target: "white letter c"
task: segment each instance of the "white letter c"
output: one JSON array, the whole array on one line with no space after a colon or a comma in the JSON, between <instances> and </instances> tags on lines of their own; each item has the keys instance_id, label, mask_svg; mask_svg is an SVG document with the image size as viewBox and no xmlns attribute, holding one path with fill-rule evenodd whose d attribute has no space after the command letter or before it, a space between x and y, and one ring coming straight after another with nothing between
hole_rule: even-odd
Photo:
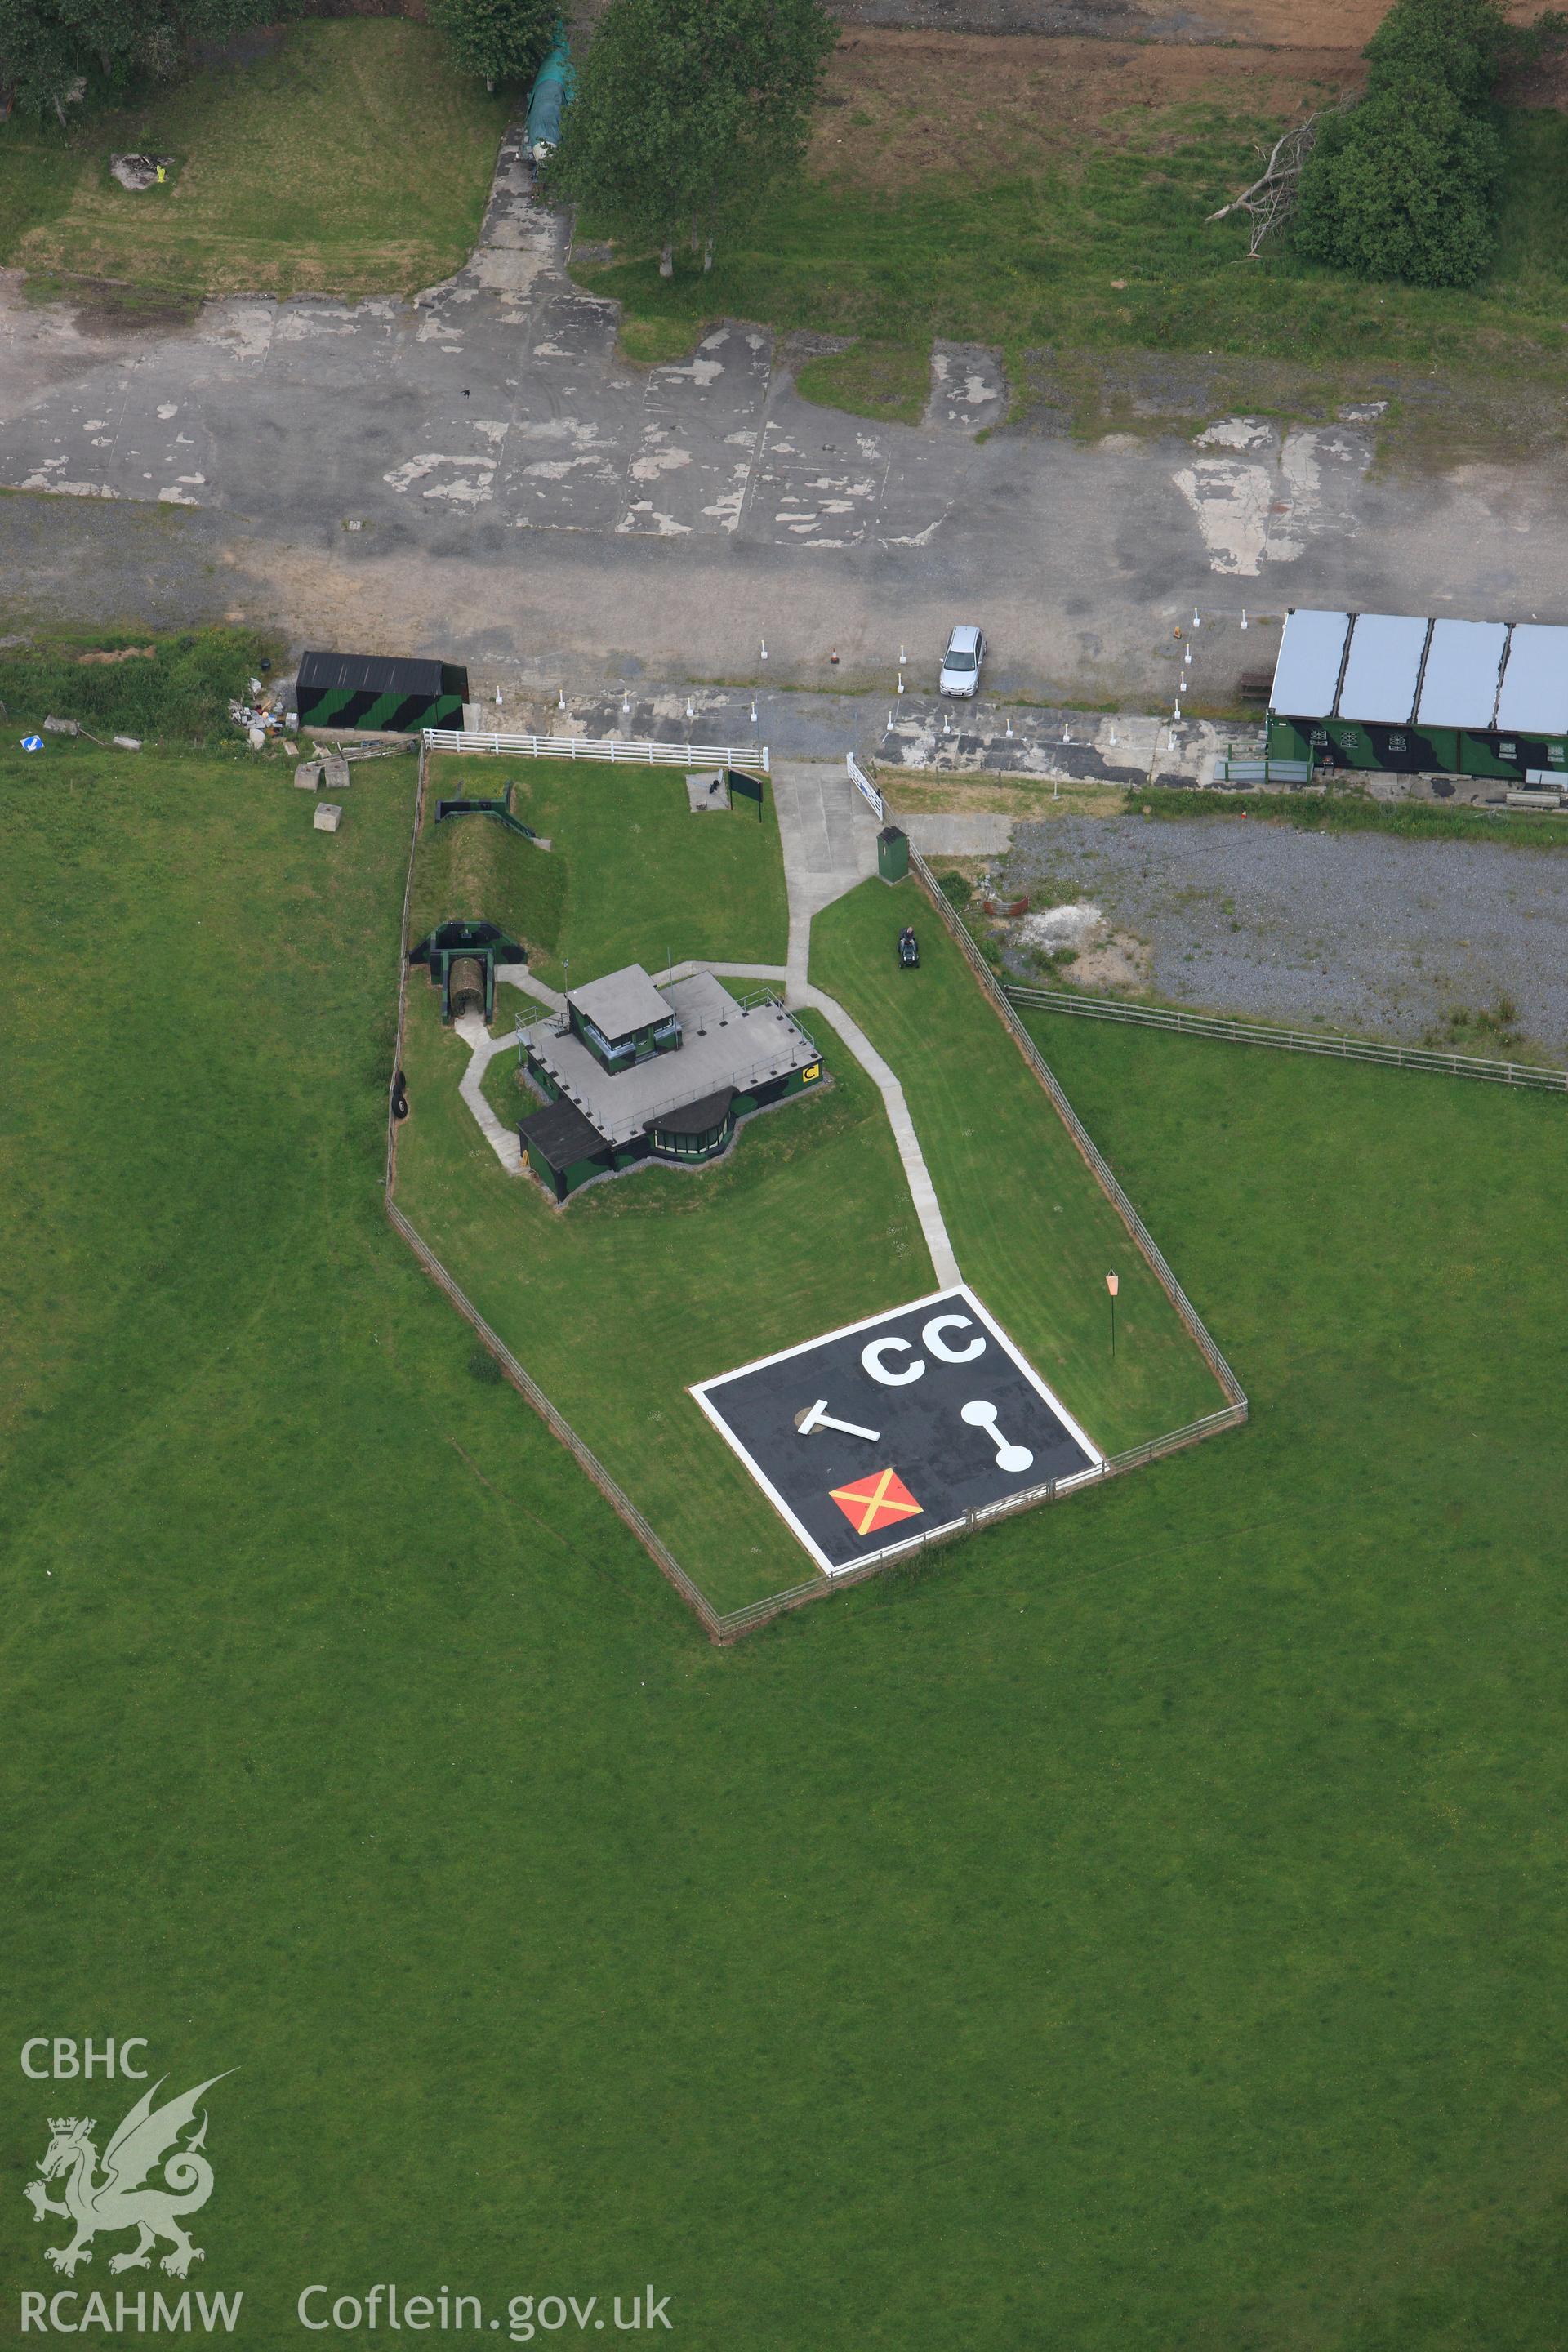
<instances>
[{"instance_id":1,"label":"white letter c","mask_svg":"<svg viewBox=\"0 0 1568 2352\"><path fill-rule=\"evenodd\" d=\"M972 1318L960 1314L945 1314L933 1318L923 1327L922 1339L934 1355L942 1361L951 1364L960 1364L973 1360L985 1350L984 1336L977 1335L966 1348L952 1348L946 1344L940 1335L948 1328L972 1329Z\"/></svg>"},{"instance_id":2,"label":"white letter c","mask_svg":"<svg viewBox=\"0 0 1568 2352\"><path fill-rule=\"evenodd\" d=\"M926 1368L923 1360L916 1359L913 1364L900 1371L890 1370L882 1360L885 1351L910 1352L910 1341L896 1337L888 1337L871 1341L862 1349L861 1361L866 1373L880 1384L896 1387L909 1384L921 1377Z\"/></svg>"}]
</instances>

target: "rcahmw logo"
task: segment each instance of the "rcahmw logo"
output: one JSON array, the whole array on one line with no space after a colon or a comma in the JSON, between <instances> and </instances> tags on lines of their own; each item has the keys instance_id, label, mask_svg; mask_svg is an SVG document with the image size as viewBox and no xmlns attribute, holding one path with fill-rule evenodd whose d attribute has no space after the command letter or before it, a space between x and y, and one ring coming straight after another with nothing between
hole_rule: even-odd
<instances>
[{"instance_id":1,"label":"rcahmw logo","mask_svg":"<svg viewBox=\"0 0 1568 2352\"><path fill-rule=\"evenodd\" d=\"M135 2231L135 2243L110 2255L110 2274L151 2268L155 2251L164 2274L182 2283L206 2253L189 2236L185 2221L207 2204L215 2176L206 2147L208 2119L202 2102L222 2074L157 2105L164 2076L151 2084L110 2134L100 2157L95 2117L73 2114L48 2117L49 2142L24 2191L39 2223L57 2219L72 2226L68 2239L42 2248L45 2262L69 2279L92 2260L95 2237ZM112 2332L232 2331L239 2315L243 2294L83 2292L75 2288L22 2292L21 2331L79 2333L96 2328ZM20 2066L33 2080L148 2079L143 2038L100 2042L39 2036L22 2045Z\"/></svg>"}]
</instances>

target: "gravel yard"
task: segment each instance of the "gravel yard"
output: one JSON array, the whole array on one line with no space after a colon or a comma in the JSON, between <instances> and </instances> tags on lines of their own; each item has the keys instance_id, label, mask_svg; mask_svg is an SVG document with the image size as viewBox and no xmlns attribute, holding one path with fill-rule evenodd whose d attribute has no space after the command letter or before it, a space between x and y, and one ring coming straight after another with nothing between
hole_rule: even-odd
<instances>
[{"instance_id":1,"label":"gravel yard","mask_svg":"<svg viewBox=\"0 0 1568 2352\"><path fill-rule=\"evenodd\" d=\"M1487 1013L1511 1000L1517 1031L1555 1059L1568 1049L1568 854L1488 844L1406 842L1375 835L1333 836L1236 820L1152 822L1131 817L1019 824L1011 857L995 871L999 895L1027 892L1036 909L1068 900L1092 900L1116 933L1131 933L1152 950L1148 986L1154 997L1211 1011L1419 1043L1458 1016Z\"/></svg>"}]
</instances>

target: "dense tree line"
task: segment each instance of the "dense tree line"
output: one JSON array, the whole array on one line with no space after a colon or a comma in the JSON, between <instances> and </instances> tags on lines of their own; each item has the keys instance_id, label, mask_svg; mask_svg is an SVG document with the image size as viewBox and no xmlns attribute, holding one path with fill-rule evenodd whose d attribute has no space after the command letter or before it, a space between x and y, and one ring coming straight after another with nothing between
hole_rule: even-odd
<instances>
[{"instance_id":1,"label":"dense tree line","mask_svg":"<svg viewBox=\"0 0 1568 2352\"><path fill-rule=\"evenodd\" d=\"M192 39L223 39L248 26L270 21L279 14L278 0L0 0L0 94L19 111L67 122L68 109L90 94L114 97L141 82L168 77L177 70Z\"/></svg>"},{"instance_id":2,"label":"dense tree line","mask_svg":"<svg viewBox=\"0 0 1568 2352\"><path fill-rule=\"evenodd\" d=\"M522 82L533 77L550 47L561 15L561 0L429 0L428 16L446 34L459 67L484 78L488 89L500 82Z\"/></svg>"}]
</instances>

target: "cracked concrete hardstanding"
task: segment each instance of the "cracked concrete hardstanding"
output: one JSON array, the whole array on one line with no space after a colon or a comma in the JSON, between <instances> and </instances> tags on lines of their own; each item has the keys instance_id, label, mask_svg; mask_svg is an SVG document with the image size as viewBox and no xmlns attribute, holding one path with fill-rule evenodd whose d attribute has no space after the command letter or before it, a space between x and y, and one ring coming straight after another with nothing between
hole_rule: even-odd
<instances>
[{"instance_id":1,"label":"cracked concrete hardstanding","mask_svg":"<svg viewBox=\"0 0 1568 2352\"><path fill-rule=\"evenodd\" d=\"M416 300L241 298L212 301L186 331L79 330L68 309L26 303L18 273L0 273L0 484L34 493L0 501L10 612L92 622L109 611L163 626L243 615L301 640L438 654L537 683L641 676L894 685L902 644L919 690L955 617L980 619L993 648L986 680L996 691L1107 705L1146 702L1164 683L1159 656L1194 601L1213 614L1313 603L1380 610L1559 618L1568 482L1553 464L1458 465L1436 477L1373 473L1376 403L1320 425L1220 415L1194 439L1111 434L1090 446L997 423L1005 392L994 356L978 346L938 345L922 425L875 424L802 401L762 325L721 320L689 359L640 373L616 358L616 310L570 282L562 219L532 203L529 171L508 141L480 242L466 268ZM1224 704L1263 649L1237 635L1205 651L1198 694Z\"/></svg>"}]
</instances>

